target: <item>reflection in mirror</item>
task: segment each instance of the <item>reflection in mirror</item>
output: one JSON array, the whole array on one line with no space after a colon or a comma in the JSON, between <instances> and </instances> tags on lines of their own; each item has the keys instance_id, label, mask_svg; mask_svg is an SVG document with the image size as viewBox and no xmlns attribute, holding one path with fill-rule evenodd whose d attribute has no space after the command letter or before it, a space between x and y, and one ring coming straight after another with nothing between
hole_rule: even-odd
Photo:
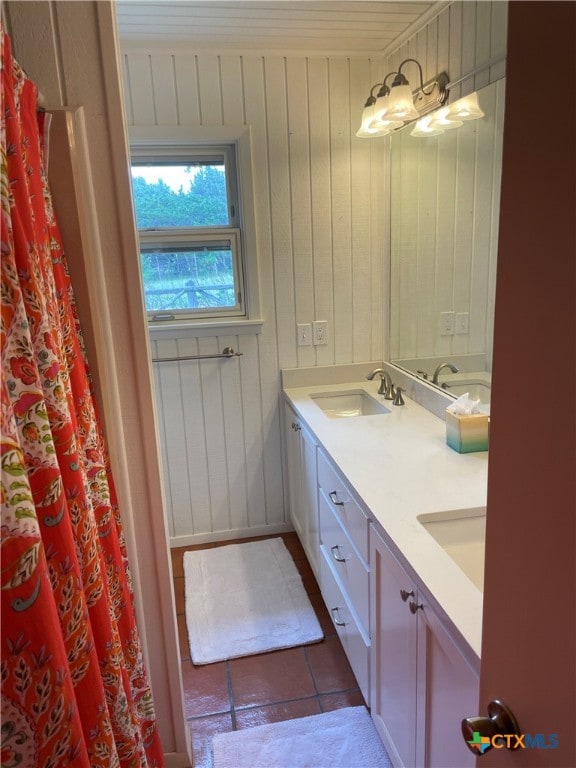
<instances>
[{"instance_id":1,"label":"reflection in mirror","mask_svg":"<svg viewBox=\"0 0 576 768\"><path fill-rule=\"evenodd\" d=\"M397 365L457 396L465 392L489 404L492 360L493 322L500 195L501 163L505 80L500 80L478 91L478 101L486 116L437 136L421 138L410 135L410 127L395 134L391 140L391 290L390 359ZM443 362L459 369L456 373L445 365L438 371Z\"/></svg>"}]
</instances>

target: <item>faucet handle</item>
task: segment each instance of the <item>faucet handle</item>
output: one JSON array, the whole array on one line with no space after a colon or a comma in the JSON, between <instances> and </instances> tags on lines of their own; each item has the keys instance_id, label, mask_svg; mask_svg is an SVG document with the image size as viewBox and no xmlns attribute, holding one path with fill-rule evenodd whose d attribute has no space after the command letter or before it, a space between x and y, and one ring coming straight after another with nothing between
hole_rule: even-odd
<instances>
[{"instance_id":1,"label":"faucet handle","mask_svg":"<svg viewBox=\"0 0 576 768\"><path fill-rule=\"evenodd\" d=\"M420 374L424 380L428 380L428 373L425 371L421 370L417 370L417 374Z\"/></svg>"},{"instance_id":2,"label":"faucet handle","mask_svg":"<svg viewBox=\"0 0 576 768\"><path fill-rule=\"evenodd\" d=\"M385 392L384 397L385 400L393 400L396 396L396 390L394 385L391 380L390 380Z\"/></svg>"},{"instance_id":3,"label":"faucet handle","mask_svg":"<svg viewBox=\"0 0 576 768\"><path fill-rule=\"evenodd\" d=\"M397 387L393 402L394 407L395 406L401 406L405 404L404 400L402 397L403 388Z\"/></svg>"}]
</instances>

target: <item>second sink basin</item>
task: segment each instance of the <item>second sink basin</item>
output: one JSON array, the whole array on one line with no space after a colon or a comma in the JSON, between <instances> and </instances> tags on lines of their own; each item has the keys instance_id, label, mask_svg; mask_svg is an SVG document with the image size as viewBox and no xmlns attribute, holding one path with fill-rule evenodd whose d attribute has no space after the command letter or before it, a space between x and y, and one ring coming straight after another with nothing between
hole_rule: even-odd
<instances>
[{"instance_id":1,"label":"second sink basin","mask_svg":"<svg viewBox=\"0 0 576 768\"><path fill-rule=\"evenodd\" d=\"M490 402L491 394L491 388L486 382L478 380L456 381L453 383L446 382L446 387L447 391L454 395L459 396L465 393L469 393L469 398L474 400L478 399L480 402L485 404Z\"/></svg>"},{"instance_id":2,"label":"second sink basin","mask_svg":"<svg viewBox=\"0 0 576 768\"><path fill-rule=\"evenodd\" d=\"M483 592L484 572L486 509L482 507L454 511L424 514L417 517L420 523L478 588Z\"/></svg>"},{"instance_id":3,"label":"second sink basin","mask_svg":"<svg viewBox=\"0 0 576 768\"><path fill-rule=\"evenodd\" d=\"M363 390L360 389L343 392L325 393L319 393L310 395L317 406L330 418L342 418L390 413L390 411L385 405L369 395Z\"/></svg>"}]
</instances>

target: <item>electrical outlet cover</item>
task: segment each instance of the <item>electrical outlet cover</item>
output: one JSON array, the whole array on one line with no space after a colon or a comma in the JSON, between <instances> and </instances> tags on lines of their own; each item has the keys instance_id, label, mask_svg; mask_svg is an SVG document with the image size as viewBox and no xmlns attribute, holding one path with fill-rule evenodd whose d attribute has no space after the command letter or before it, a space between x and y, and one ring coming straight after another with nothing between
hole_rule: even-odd
<instances>
[{"instance_id":1,"label":"electrical outlet cover","mask_svg":"<svg viewBox=\"0 0 576 768\"><path fill-rule=\"evenodd\" d=\"M319 321L313 321L313 341L314 345L324 345L328 343L328 323L324 320Z\"/></svg>"},{"instance_id":2,"label":"electrical outlet cover","mask_svg":"<svg viewBox=\"0 0 576 768\"><path fill-rule=\"evenodd\" d=\"M455 316L453 311L446 311L440 313L441 326L441 335L454 335Z\"/></svg>"}]
</instances>

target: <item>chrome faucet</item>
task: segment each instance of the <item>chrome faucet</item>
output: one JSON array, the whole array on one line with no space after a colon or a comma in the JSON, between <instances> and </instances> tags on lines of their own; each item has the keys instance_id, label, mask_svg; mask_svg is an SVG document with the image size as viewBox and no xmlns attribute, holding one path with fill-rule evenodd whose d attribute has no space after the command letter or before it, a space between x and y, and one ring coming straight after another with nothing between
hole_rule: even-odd
<instances>
[{"instance_id":1,"label":"chrome faucet","mask_svg":"<svg viewBox=\"0 0 576 768\"><path fill-rule=\"evenodd\" d=\"M365 376L367 380L373 380L376 375L380 375L380 385L378 390L378 394L384 395L384 398L390 400L394 399L395 395L394 385L388 372L381 368L377 368Z\"/></svg>"},{"instance_id":2,"label":"chrome faucet","mask_svg":"<svg viewBox=\"0 0 576 768\"><path fill-rule=\"evenodd\" d=\"M445 368L449 368L452 373L455 373L459 372L459 368L450 363L446 362L443 362L438 365L433 374L432 383L434 384L438 384L438 377L441 371Z\"/></svg>"}]
</instances>

